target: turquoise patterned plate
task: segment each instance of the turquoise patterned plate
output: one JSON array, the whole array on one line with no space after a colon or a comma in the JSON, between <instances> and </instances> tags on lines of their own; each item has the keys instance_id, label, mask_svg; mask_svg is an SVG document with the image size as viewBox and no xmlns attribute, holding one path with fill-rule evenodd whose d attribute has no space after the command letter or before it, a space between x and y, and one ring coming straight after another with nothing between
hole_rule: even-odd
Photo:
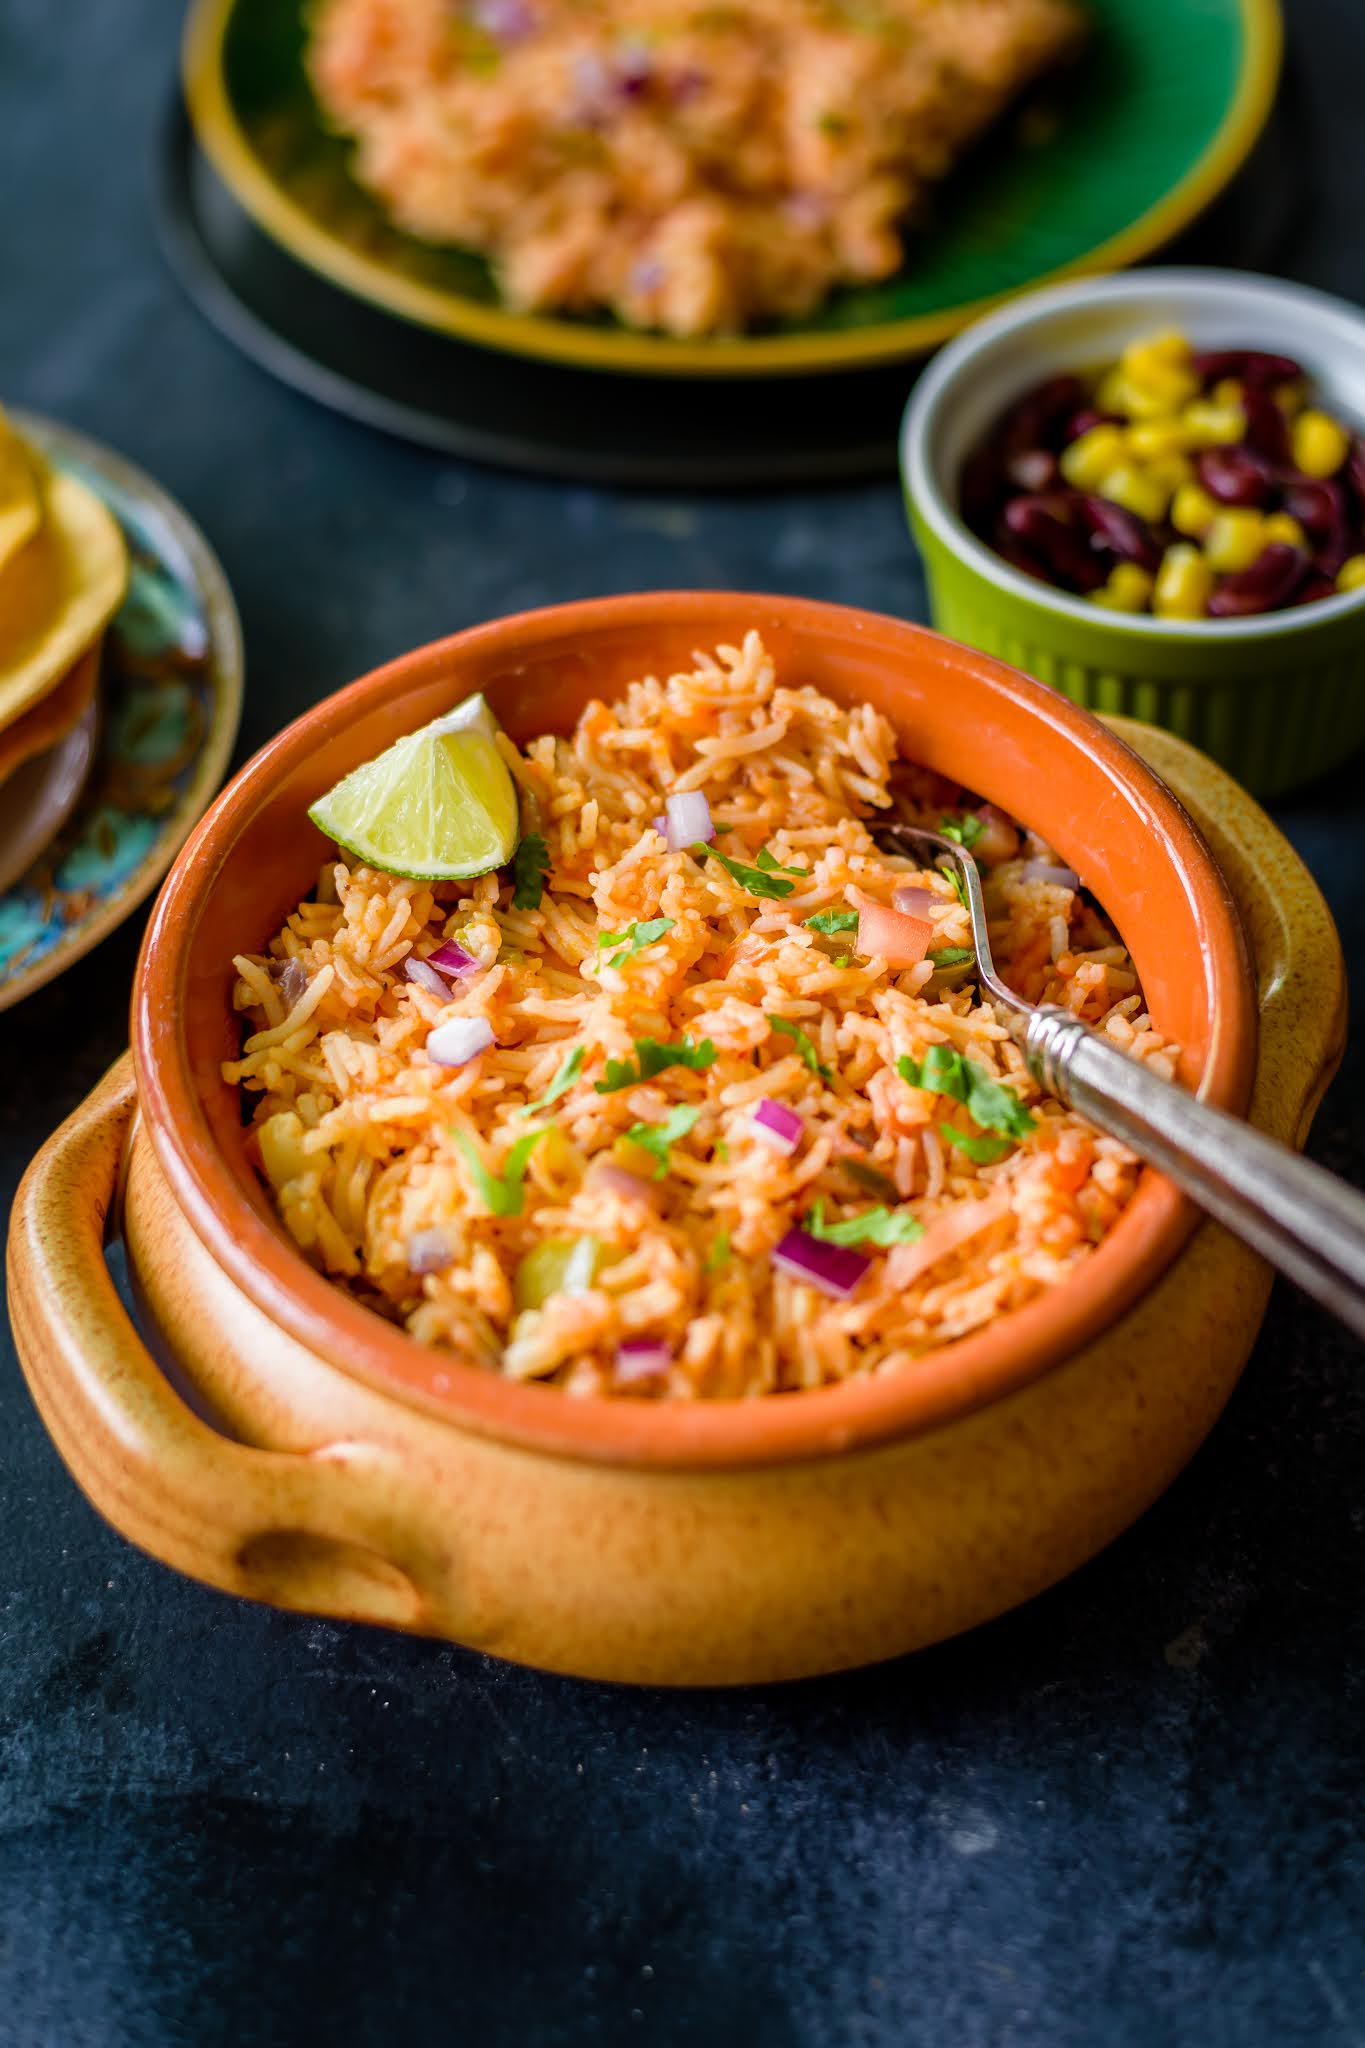
<instances>
[{"instance_id":1,"label":"turquoise patterned plate","mask_svg":"<svg viewBox=\"0 0 1365 2048\"><path fill-rule=\"evenodd\" d=\"M13 411L14 425L57 466L70 471L102 497L124 529L131 555L129 593L107 632L98 696L102 712L99 745L89 783L67 824L31 867L0 896L0 1011L60 974L115 928L151 893L219 786L229 760L240 717L243 667L240 627L226 577L204 538L180 507L141 471L112 452L55 422Z\"/></svg>"}]
</instances>

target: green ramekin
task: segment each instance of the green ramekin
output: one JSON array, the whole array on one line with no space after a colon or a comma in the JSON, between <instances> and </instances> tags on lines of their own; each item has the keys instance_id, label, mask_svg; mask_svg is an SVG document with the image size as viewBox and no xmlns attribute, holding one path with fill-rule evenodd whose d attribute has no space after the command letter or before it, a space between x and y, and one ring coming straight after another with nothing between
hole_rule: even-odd
<instances>
[{"instance_id":1,"label":"green ramekin","mask_svg":"<svg viewBox=\"0 0 1365 2048\"><path fill-rule=\"evenodd\" d=\"M1200 348L1252 346L1292 355L1304 363L1328 408L1365 420L1365 318L1336 300L1302 288L1230 272L1170 269L1070 284L1023 297L959 338L926 371L907 406L902 435L902 476L910 525L925 562L933 624L946 635L1006 660L1094 711L1123 713L1161 726L1202 748L1261 798L1276 797L1337 765L1365 742L1365 591L1245 620L1174 621L1109 613L1016 571L971 534L956 512L956 482L963 460L1013 398L1048 375L1110 361L1133 336L1176 326Z\"/></svg>"}]
</instances>

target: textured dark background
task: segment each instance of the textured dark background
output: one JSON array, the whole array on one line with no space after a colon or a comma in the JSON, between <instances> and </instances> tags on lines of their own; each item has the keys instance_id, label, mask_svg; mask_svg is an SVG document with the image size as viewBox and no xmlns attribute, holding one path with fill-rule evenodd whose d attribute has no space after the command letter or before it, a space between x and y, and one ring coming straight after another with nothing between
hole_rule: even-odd
<instances>
[{"instance_id":1,"label":"textured dark background","mask_svg":"<svg viewBox=\"0 0 1365 2048\"><path fill-rule=\"evenodd\" d=\"M42 1433L6 1339L0 1357L0 2041L15 2048L261 2048L278 2043L714 2044L714 2048L1360 2047L1365 2040L1360 1783L1363 1358L1324 1318L1278 1289L1261 1342L1223 1424L1170 1495L1102 1559L1026 1611L944 1649L854 1678L744 1695L664 1696L548 1680L448 1648L249 1608L185 1582L130 1551L83 1503ZM332 419L236 358L187 306L157 256L150 210L149 148L169 84L180 9L170 0L0 0L0 394L101 435L161 477L202 522L234 581L251 663L242 757L315 698L404 647L500 611L591 592L696 583L798 590L921 615L924 590L892 485L714 501L602 494L462 469ZM1282 267L1349 296L1365 295L1361 0L1290 0L1297 164L1307 185ZM138 922L0 1022L0 1194L123 1045ZM1357 978L1365 940L1365 819L1356 767L1280 812L1332 901ZM1365 1181L1365 1054L1358 1040L1316 1128L1315 1156Z\"/></svg>"}]
</instances>

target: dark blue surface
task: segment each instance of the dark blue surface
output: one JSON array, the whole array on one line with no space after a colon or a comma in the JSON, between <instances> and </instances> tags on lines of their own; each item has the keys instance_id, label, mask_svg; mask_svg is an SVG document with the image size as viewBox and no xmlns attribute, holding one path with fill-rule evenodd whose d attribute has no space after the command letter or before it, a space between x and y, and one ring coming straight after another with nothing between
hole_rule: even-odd
<instances>
[{"instance_id":1,"label":"dark blue surface","mask_svg":"<svg viewBox=\"0 0 1365 2048\"><path fill-rule=\"evenodd\" d=\"M1170 1495L1106 1556L1031 1608L956 1645L859 1677L748 1695L661 1696L546 1680L441 1646L266 1613L185 1583L127 1549L76 1494L31 1409L8 1342L0 1360L0 2039L10 2048L193 2048L488 2042L519 2048L705 2043L711 2048L1360 2048L1365 2041L1365 1864L1360 1845L1364 1401L1360 1350L1282 1290L1226 1420ZM185 500L221 553L242 607L251 667L242 756L306 704L399 649L503 610L600 591L700 583L806 591L920 616L924 591L892 486L704 502L565 490L452 466L331 419L236 358L184 303L157 258L148 203L147 157L169 77L179 9L167 0L0 0L0 397L55 413L119 446ZM121 1048L137 931L132 927L1 1023L0 1186L6 1201L28 1156ZM1293 274L1359 298L1365 288L1360 0L1290 0L1313 183L1292 251ZM1365 816L1358 767L1280 813L1331 898L1357 978L1365 946ZM1314 1155L1365 1181L1365 1058L1357 1045L1320 1117Z\"/></svg>"}]
</instances>

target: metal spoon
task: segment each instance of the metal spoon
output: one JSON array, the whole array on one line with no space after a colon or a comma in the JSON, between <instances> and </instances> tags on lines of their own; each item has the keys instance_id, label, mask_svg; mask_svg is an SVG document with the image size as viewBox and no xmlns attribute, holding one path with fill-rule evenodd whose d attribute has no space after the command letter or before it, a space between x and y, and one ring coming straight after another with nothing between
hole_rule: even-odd
<instances>
[{"instance_id":1,"label":"metal spoon","mask_svg":"<svg viewBox=\"0 0 1365 2048\"><path fill-rule=\"evenodd\" d=\"M883 850L954 870L961 879L972 927L980 986L1002 1013L1036 1083L1100 1129L1124 1142L1361 1337L1365 1337L1365 1196L1281 1144L1153 1074L1064 1009L1029 1004L1002 982L994 971L979 873L974 860L941 834L906 825L878 823L872 834Z\"/></svg>"}]
</instances>

